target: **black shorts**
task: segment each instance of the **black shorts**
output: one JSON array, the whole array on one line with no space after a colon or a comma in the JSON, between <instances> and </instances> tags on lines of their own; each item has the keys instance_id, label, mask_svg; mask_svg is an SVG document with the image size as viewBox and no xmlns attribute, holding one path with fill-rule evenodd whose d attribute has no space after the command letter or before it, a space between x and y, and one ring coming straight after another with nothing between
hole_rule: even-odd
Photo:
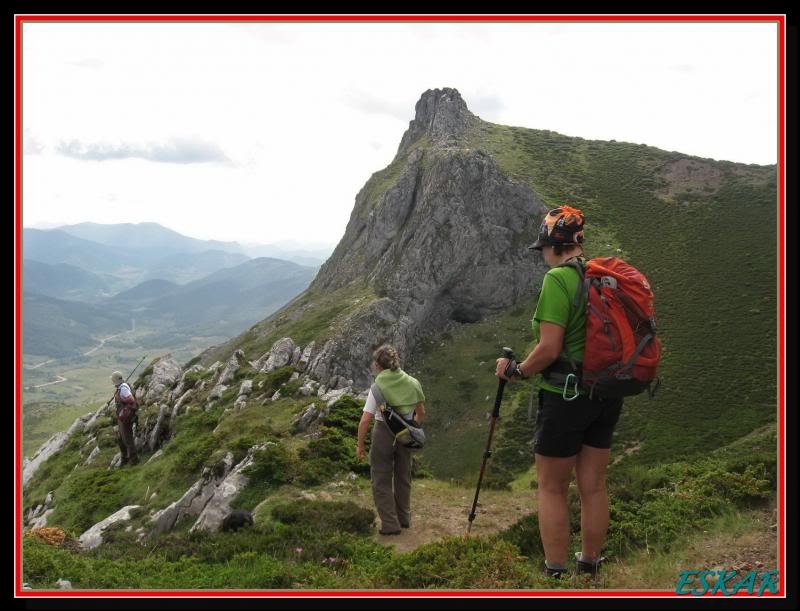
<instances>
[{"instance_id":1,"label":"black shorts","mask_svg":"<svg viewBox=\"0 0 800 611\"><path fill-rule=\"evenodd\" d=\"M614 429L620 415L623 402L622 398L608 399L596 398L590 399L583 395L572 401L567 401L559 394L544 390L539 390L539 407L536 420L536 431L534 439L534 451L540 455L554 457L568 457L576 455L584 445L602 449L610 449Z\"/></svg>"}]
</instances>

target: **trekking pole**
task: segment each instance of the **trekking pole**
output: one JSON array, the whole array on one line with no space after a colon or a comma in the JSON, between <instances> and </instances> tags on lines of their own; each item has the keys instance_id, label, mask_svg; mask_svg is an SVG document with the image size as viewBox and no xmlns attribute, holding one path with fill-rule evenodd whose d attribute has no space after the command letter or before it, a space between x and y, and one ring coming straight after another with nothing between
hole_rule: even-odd
<instances>
[{"instance_id":1,"label":"trekking pole","mask_svg":"<svg viewBox=\"0 0 800 611\"><path fill-rule=\"evenodd\" d=\"M128 381L132 376L147 356L146 354L137 364L124 381L126 384ZM114 399L115 394L116 396L116 391L109 400L108 400L106 404L108 406Z\"/></svg>"},{"instance_id":2,"label":"trekking pole","mask_svg":"<svg viewBox=\"0 0 800 611\"><path fill-rule=\"evenodd\" d=\"M480 490L486 466L487 460L491 455L490 447L501 405L504 389L507 381L501 377L498 382L498 387L491 419L489 433L482 461L476 490L471 511L469 515L467 533L470 533L471 527L476 515L476 509ZM512 349L504 346L503 350L505 358L516 360Z\"/></svg>"}]
</instances>

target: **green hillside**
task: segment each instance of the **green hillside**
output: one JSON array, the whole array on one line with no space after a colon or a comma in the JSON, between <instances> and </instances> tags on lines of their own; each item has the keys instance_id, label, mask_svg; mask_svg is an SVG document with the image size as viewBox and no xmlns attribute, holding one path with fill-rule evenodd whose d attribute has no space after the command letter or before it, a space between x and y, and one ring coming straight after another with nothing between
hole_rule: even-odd
<instances>
[{"instance_id":1,"label":"green hillside","mask_svg":"<svg viewBox=\"0 0 800 611\"><path fill-rule=\"evenodd\" d=\"M553 132L478 123L473 128L470 145L491 152L506 175L529 186L550 205L568 204L585 212L588 256L620 255L645 272L656 294L656 308L664 353L660 372L662 383L655 400L642 396L626 400L615 447L637 446L639 462L656 462L709 451L776 419L777 287L776 168L696 158L641 145L570 138ZM431 424L439 448L425 451L431 469L442 476L461 477L477 471L479 458L467 463L454 458L448 449L454 445L467 455L478 457L485 442L487 395L494 394L493 362L503 345L512 345L522 356L532 349L530 327L535 301L521 305L497 319L464 326L443 341L432 342L410 360L431 399ZM520 399L527 406L529 388L519 389ZM531 219L530 229L532 240L540 219ZM439 424L453 419L457 424L445 430Z\"/></svg>"},{"instance_id":2,"label":"green hillside","mask_svg":"<svg viewBox=\"0 0 800 611\"><path fill-rule=\"evenodd\" d=\"M23 352L27 355L45 355L53 357L64 357L73 356L95 345L97 336L109 336L130 329L131 319L127 314L81 302L61 300L25 292L22 297L22 322Z\"/></svg>"},{"instance_id":3,"label":"green hillside","mask_svg":"<svg viewBox=\"0 0 800 611\"><path fill-rule=\"evenodd\" d=\"M93 465L82 465L89 432L72 438L62 452L45 462L26 491L25 507L36 506L53 490L56 510L47 522L65 529L68 538L62 545L48 545L32 534L24 538L23 579L36 589L51 588L58 579L67 579L77 588L477 588L481 589L599 587L589 582L554 582L541 576L542 557L536 515L527 507L536 494L529 486L515 497L525 504L504 513L513 515L511 523L498 528L485 493L478 521L482 536L463 537L470 486L414 479L414 508L425 507L425 498L434 494L436 517L448 516L454 527L449 535L416 546L406 553L394 549L372 531L373 514L365 463L356 461L353 434L362 406L346 396L331 407L331 415L316 441L294 435L290 420L308 401L284 397L268 408L256 402L219 419L234 398L229 393L208 413L196 408L178 421L176 435L164 448L160 458L137 467L109 471L105 465L117 449L108 417L94 430L101 452ZM612 466L609 483L612 501L608 554L634 574L644 546L650 554L667 554L734 512L764 507L776 485L775 428L770 425L704 457L692 460L676 459L653 467ZM259 454L249 471L254 478L238 495L232 506L254 510L257 524L238 533L188 532L191 521L139 543L135 529L147 525L149 512L166 506L181 495L206 465L213 465L228 450L239 460L253 443L268 440L273 444ZM77 550L74 539L85 529L124 505L139 504L128 527L108 529L103 546L87 551ZM291 368L253 378L276 389ZM670 587L668 574L665 583L648 583L650 587ZM357 474L355 481L343 480L348 470ZM612 576L602 587L618 587ZM570 494L575 518L577 496ZM570 525L575 535L580 523Z\"/></svg>"},{"instance_id":4,"label":"green hillside","mask_svg":"<svg viewBox=\"0 0 800 611\"><path fill-rule=\"evenodd\" d=\"M74 266L66 264L51 265L37 261L29 260L24 260L22 273L23 285L23 291L35 293L59 299L86 301L92 301L109 292L109 284L103 277Z\"/></svg>"}]
</instances>

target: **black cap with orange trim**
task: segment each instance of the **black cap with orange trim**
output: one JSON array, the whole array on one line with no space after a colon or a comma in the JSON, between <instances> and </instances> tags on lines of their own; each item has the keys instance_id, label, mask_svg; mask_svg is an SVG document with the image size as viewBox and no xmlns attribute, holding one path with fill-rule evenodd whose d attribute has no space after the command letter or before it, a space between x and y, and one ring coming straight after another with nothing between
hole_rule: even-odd
<instances>
[{"instance_id":1,"label":"black cap with orange trim","mask_svg":"<svg viewBox=\"0 0 800 611\"><path fill-rule=\"evenodd\" d=\"M541 250L543 246L552 245L563 245L582 244L584 240L583 228L585 219L583 213L579 210L565 205L550 210L543 220L539 229L538 238L534 244L530 245L527 249L536 250Z\"/></svg>"}]
</instances>

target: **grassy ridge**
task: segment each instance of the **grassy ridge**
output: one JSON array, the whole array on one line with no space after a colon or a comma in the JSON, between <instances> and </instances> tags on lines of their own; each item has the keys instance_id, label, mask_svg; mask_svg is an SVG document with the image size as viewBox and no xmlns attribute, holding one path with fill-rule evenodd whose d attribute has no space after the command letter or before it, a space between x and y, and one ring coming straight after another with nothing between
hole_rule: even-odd
<instances>
[{"instance_id":1,"label":"grassy ridge","mask_svg":"<svg viewBox=\"0 0 800 611\"><path fill-rule=\"evenodd\" d=\"M296 501L273 504L270 519L259 517L255 525L237 533L189 533L182 528L139 545L135 533L119 528L108 533L106 544L87 552L78 552L69 546L50 546L30 536L24 540L23 578L35 588L53 588L57 579L69 579L76 588L225 588L442 588L479 589L597 587L587 582L553 581L541 576L542 554L536 514L526 515L506 531L487 537L452 536L420 547L402 555L370 538L373 513L350 502ZM768 426L703 458L648 467L634 465L618 470L610 482L612 505L610 535L606 553L614 559L627 559L631 571L645 546L649 554L665 554L696 533L709 528L735 512L764 506L776 484L775 426ZM577 550L579 523L574 518L572 547ZM611 575L603 585L607 588L620 587ZM572 517L577 518L574 496Z\"/></svg>"},{"instance_id":2,"label":"grassy ridge","mask_svg":"<svg viewBox=\"0 0 800 611\"><path fill-rule=\"evenodd\" d=\"M420 380L426 395L426 431L429 441L422 453L425 463L431 466L436 476L464 479L477 472L488 432L488 415L492 411L498 382L494 376L495 360L501 353L503 346L510 346L521 353L530 343L530 324L524 325L520 321L531 316L533 304L531 300L504 314L479 323L458 326L438 338L424 341L414 357L411 372ZM501 409L501 429L511 412L510 398L519 391L519 400L526 402L531 385L510 385Z\"/></svg>"},{"instance_id":3,"label":"grassy ridge","mask_svg":"<svg viewBox=\"0 0 800 611\"><path fill-rule=\"evenodd\" d=\"M235 349L242 349L248 359L256 359L269 350L275 341L284 337L291 337L297 345L304 346L313 340L319 350L343 323L378 298L373 289L360 286L348 286L329 293L309 289L293 300L273 316L255 325L248 330L226 343L205 352L202 359L204 364L208 365L217 360L226 360Z\"/></svg>"},{"instance_id":4,"label":"grassy ridge","mask_svg":"<svg viewBox=\"0 0 800 611\"><path fill-rule=\"evenodd\" d=\"M641 396L627 400L616 443L639 444L638 462L655 462L698 453L720 446L776 419L776 296L775 169L699 159L640 145L569 138L552 132L479 123L475 125L469 146L490 152L508 177L528 185L551 206L567 203L581 208L587 216L587 255L592 256L620 255L642 270L654 287L664 354L660 374L663 381L656 401ZM479 448L487 395L494 396L490 365L502 344L531 348L530 322L535 300L495 319L465 326L422 349L414 364L432 402L430 425L433 439L439 438L445 447L425 451L433 472L458 478L477 471L479 460L472 467L454 456L468 449L471 454ZM694 167L695 177L682 182L670 169L683 164ZM482 360L490 363L478 372L475 365ZM459 421L458 428L445 427L448 420ZM710 177L704 182L695 176L704 171ZM531 219L532 236L540 219Z\"/></svg>"}]
</instances>

